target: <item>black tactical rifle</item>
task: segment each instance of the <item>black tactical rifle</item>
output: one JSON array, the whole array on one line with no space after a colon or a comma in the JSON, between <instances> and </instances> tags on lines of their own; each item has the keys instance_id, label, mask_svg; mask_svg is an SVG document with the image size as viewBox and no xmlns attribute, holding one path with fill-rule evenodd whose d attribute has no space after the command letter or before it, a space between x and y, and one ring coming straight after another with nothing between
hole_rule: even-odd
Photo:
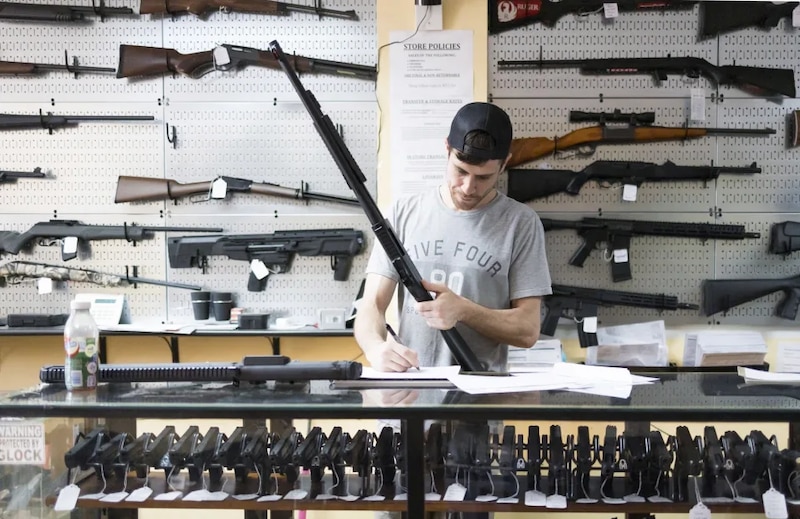
<instances>
[{"instance_id":1,"label":"black tactical rifle","mask_svg":"<svg viewBox=\"0 0 800 519\"><path fill-rule=\"evenodd\" d=\"M592 251L599 248L599 243L607 243L607 254L613 258L610 262L613 281L618 282L632 279L629 257L630 241L633 236L657 236L695 238L703 240L712 239L720 239L741 240L747 238L760 238L759 233L746 232L743 225L647 221L597 218L587 218L577 221L541 218L545 231L573 229L584 239L583 243L568 261L570 265L581 267Z\"/></svg>"},{"instance_id":2,"label":"black tactical rifle","mask_svg":"<svg viewBox=\"0 0 800 519\"><path fill-rule=\"evenodd\" d=\"M651 75L659 86L670 75L683 75L690 78L705 77L716 88L720 86L732 86L754 95L765 96L783 95L794 98L796 94L793 70L732 65L717 66L704 59L695 57L674 57L668 56L652 58L614 58L550 60L508 60L498 61L498 70L545 69L578 68L583 75Z\"/></svg>"},{"instance_id":3,"label":"black tactical rifle","mask_svg":"<svg viewBox=\"0 0 800 519\"><path fill-rule=\"evenodd\" d=\"M348 279L353 257L362 252L364 245L363 231L352 229L317 229L313 230L279 231L269 234L189 236L181 237L168 238L168 257L171 268L183 268L196 267L205 268L208 256L226 256L231 259L251 262L260 261L270 273L285 273L290 270L295 256L330 256L335 281L344 281ZM269 276L265 274L260 277L252 267L247 284L248 291L264 291Z\"/></svg>"},{"instance_id":4,"label":"black tactical rifle","mask_svg":"<svg viewBox=\"0 0 800 519\"><path fill-rule=\"evenodd\" d=\"M107 7L102 0L96 5L93 0L91 6L56 5L7 2L0 2L0 20L28 21L41 22L86 22L88 16L97 16L102 22L107 16L130 15L136 14L131 8L123 7Z\"/></svg>"},{"instance_id":5,"label":"black tactical rifle","mask_svg":"<svg viewBox=\"0 0 800 519\"><path fill-rule=\"evenodd\" d=\"M720 174L748 174L761 173L755 162L748 167L698 166L679 166L670 161L660 164L644 162L618 161L595 161L579 171L547 169L508 169L507 195L513 199L524 202L563 192L574 196L579 194L581 188L590 180L602 184L622 184L640 186L646 182L687 181L700 181L705 182L718 178Z\"/></svg>"},{"instance_id":6,"label":"black tactical rifle","mask_svg":"<svg viewBox=\"0 0 800 519\"><path fill-rule=\"evenodd\" d=\"M541 334L551 336L555 333L559 318L563 317L575 320L581 347L595 346L598 344L595 332L589 332L584 329L586 318L597 317L597 311L599 306L614 306L618 305L671 311L680 309L697 310L698 305L678 302L678 297L661 294L651 294L617 291L552 284L553 294L543 297L546 311L541 328Z\"/></svg>"},{"instance_id":7,"label":"black tactical rifle","mask_svg":"<svg viewBox=\"0 0 800 519\"><path fill-rule=\"evenodd\" d=\"M9 130L35 129L39 128L46 129L51 135L54 129L69 127L77 125L81 122L94 121L151 121L155 119L154 116L124 116L110 115L106 116L98 115L85 116L79 115L55 115L51 112L44 113L40 110L38 115L4 114L0 114L0 131Z\"/></svg>"},{"instance_id":8,"label":"black tactical rifle","mask_svg":"<svg viewBox=\"0 0 800 519\"><path fill-rule=\"evenodd\" d=\"M756 27L767 30L776 27L782 18L791 18L793 12L800 4L796 2L775 3L768 1L711 1L700 3L701 16L700 33L702 38L712 37L722 33L730 32L749 27Z\"/></svg>"},{"instance_id":9,"label":"black tactical rifle","mask_svg":"<svg viewBox=\"0 0 800 519\"><path fill-rule=\"evenodd\" d=\"M703 299L703 314L707 316L726 311L732 308L779 291L784 292L785 296L777 306L776 313L781 318L792 320L796 318L800 301L800 275L791 277L774 279L740 279L718 280L705 280L702 285Z\"/></svg>"},{"instance_id":10,"label":"black tactical rifle","mask_svg":"<svg viewBox=\"0 0 800 519\"><path fill-rule=\"evenodd\" d=\"M400 280L415 300L419 302L432 300L432 295L423 287L422 278L388 220L383 215L365 185L366 178L328 116L324 115L318 102L311 92L305 89L292 66L277 41L272 41L269 46L312 119L317 131L348 184L355 194L365 213L380 244L398 273ZM486 370L455 327L441 332L443 337L457 363L466 371L482 371Z\"/></svg>"},{"instance_id":11,"label":"black tactical rifle","mask_svg":"<svg viewBox=\"0 0 800 519\"><path fill-rule=\"evenodd\" d=\"M5 171L0 171L0 184L5 183L14 183L17 179L24 178L44 178L48 176L46 173L42 172L40 167L36 167L33 172Z\"/></svg>"},{"instance_id":12,"label":"black tactical rifle","mask_svg":"<svg viewBox=\"0 0 800 519\"><path fill-rule=\"evenodd\" d=\"M75 220L52 220L36 223L27 231L21 233L14 231L0 231L0 254L17 254L22 250L28 247L35 241L40 245L47 246L62 242L62 260L67 261L77 257L79 246L87 246L89 241L112 240L125 240L133 243L147 239L152 239L155 232L222 232L219 228L187 227L139 226L134 224L112 225L96 225L84 224ZM74 238L78 243L73 243L67 238Z\"/></svg>"}]
</instances>

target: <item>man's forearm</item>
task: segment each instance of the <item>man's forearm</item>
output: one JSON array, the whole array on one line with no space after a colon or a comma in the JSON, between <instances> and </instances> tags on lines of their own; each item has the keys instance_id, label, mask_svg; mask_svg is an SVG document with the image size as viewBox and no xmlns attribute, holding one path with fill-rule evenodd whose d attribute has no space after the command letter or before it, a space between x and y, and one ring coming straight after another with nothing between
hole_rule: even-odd
<instances>
[{"instance_id":1,"label":"man's forearm","mask_svg":"<svg viewBox=\"0 0 800 519\"><path fill-rule=\"evenodd\" d=\"M480 305L463 297L464 306L460 321L482 335L503 344L526 348L532 346L539 338L540 317L538 310L538 304L534 315L529 306L524 306L507 309L491 309Z\"/></svg>"},{"instance_id":2,"label":"man's forearm","mask_svg":"<svg viewBox=\"0 0 800 519\"><path fill-rule=\"evenodd\" d=\"M357 313L354 325L354 336L360 348L366 353L368 349L386 341L385 319L385 315L374 306L362 304Z\"/></svg>"}]
</instances>

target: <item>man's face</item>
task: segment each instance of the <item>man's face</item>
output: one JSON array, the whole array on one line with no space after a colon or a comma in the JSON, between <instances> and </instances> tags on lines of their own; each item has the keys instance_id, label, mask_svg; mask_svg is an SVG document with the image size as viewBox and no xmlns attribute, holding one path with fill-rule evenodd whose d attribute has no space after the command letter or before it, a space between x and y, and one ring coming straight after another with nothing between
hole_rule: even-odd
<instances>
[{"instance_id":1,"label":"man's face","mask_svg":"<svg viewBox=\"0 0 800 519\"><path fill-rule=\"evenodd\" d=\"M448 147L448 159L446 180L451 199L456 209L464 211L475 209L482 206L490 200L498 181L499 174L503 171L504 161L498 160L490 160L482 165L473 165L460 161L456 156L456 152Z\"/></svg>"}]
</instances>

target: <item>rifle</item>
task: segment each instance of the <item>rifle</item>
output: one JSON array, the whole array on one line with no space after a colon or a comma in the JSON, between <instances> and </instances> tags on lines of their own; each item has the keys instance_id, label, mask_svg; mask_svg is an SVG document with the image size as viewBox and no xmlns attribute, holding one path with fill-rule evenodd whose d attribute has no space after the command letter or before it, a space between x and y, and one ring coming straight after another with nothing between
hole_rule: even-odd
<instances>
[{"instance_id":1,"label":"rifle","mask_svg":"<svg viewBox=\"0 0 800 519\"><path fill-rule=\"evenodd\" d=\"M79 73L115 73L115 68L87 66L81 66L77 64L77 58L73 59L73 63L71 65L66 51L65 52L65 64L48 64L21 62L0 61L0 74L7 75L24 75L39 74L56 70L65 70L77 77Z\"/></svg>"},{"instance_id":2,"label":"rifle","mask_svg":"<svg viewBox=\"0 0 800 519\"><path fill-rule=\"evenodd\" d=\"M776 4L768 1L714 1L712 2L701 2L700 32L701 38L707 38L749 27L757 27L767 30L776 27L781 18L791 17L794 10L800 3L796 2L789 2Z\"/></svg>"},{"instance_id":3,"label":"rifle","mask_svg":"<svg viewBox=\"0 0 800 519\"><path fill-rule=\"evenodd\" d=\"M705 280L702 285L703 299L703 314L707 316L726 311L732 308L782 290L786 295L778 305L776 310L778 317L791 320L796 318L800 301L800 275L791 277L775 279L742 279L720 280Z\"/></svg>"},{"instance_id":4,"label":"rifle","mask_svg":"<svg viewBox=\"0 0 800 519\"><path fill-rule=\"evenodd\" d=\"M126 223L121 226L109 225L94 225L84 224L75 220L51 220L47 222L41 222L37 223L27 231L22 233L14 231L0 231L0 253L16 254L28 246L37 238L40 245L47 246L51 245L58 241L62 241L62 260L66 261L76 258L78 245L89 241L104 240L125 240L133 243L154 237L153 232L171 232L175 231L194 232L221 232L223 229L196 227L157 227L130 225ZM78 243L71 243L76 239Z\"/></svg>"},{"instance_id":5,"label":"rifle","mask_svg":"<svg viewBox=\"0 0 800 519\"><path fill-rule=\"evenodd\" d=\"M574 229L583 239L583 243L568 261L570 265L581 267L592 250L599 249L598 244L602 242L607 244L606 252L612 257L611 268L613 281L618 282L632 279L628 254L631 239L634 235L697 238L702 240L717 239L741 240L747 238L760 238L760 233L746 232L743 225L732 225L631 220L615 219L587 218L577 221L540 218L545 231L569 229Z\"/></svg>"},{"instance_id":6,"label":"rifle","mask_svg":"<svg viewBox=\"0 0 800 519\"><path fill-rule=\"evenodd\" d=\"M638 187L647 182L682 181L701 181L705 182L718 178L720 174L747 174L762 173L754 161L749 167L697 166L679 166L670 161L660 164L644 162L618 161L596 161L579 171L543 169L508 169L508 196L521 202L525 202L563 192L575 196L579 194L581 187L591 180L601 183L634 185Z\"/></svg>"},{"instance_id":7,"label":"rifle","mask_svg":"<svg viewBox=\"0 0 800 519\"><path fill-rule=\"evenodd\" d=\"M168 257L171 268L187 268L195 266L205 268L208 256L226 256L231 259L251 262L258 261L269 270L265 273L252 268L248 281L248 290L252 292L264 291L269 273L285 273L290 270L295 255L306 256L330 256L335 281L344 281L348 279L353 257L362 251L364 244L363 231L348 228L286 231L276 231L270 234L230 235L214 235L190 237L173 237L168 239Z\"/></svg>"},{"instance_id":8,"label":"rifle","mask_svg":"<svg viewBox=\"0 0 800 519\"><path fill-rule=\"evenodd\" d=\"M32 172L2 171L0 171L0 184L5 183L15 183L17 179L22 178L45 178L49 176L46 173L42 172L40 167L36 167Z\"/></svg>"},{"instance_id":9,"label":"rifle","mask_svg":"<svg viewBox=\"0 0 800 519\"><path fill-rule=\"evenodd\" d=\"M136 14L131 8L107 7L104 0L100 0L97 6L92 0L92 6L53 5L10 2L0 2L0 19L20 21L49 22L85 22L88 15L97 16L102 22L107 16L130 15Z\"/></svg>"},{"instance_id":10,"label":"rifle","mask_svg":"<svg viewBox=\"0 0 800 519\"><path fill-rule=\"evenodd\" d=\"M544 301L546 311L541 328L541 333L550 336L554 335L559 318L563 317L575 320L581 347L595 346L598 344L595 332L585 330L586 318L592 317L596 318L598 307L620 305L641 308L648 308L671 311L680 309L697 310L698 306L694 304L678 302L677 297L660 294L651 294L617 291L552 284L553 295L545 296Z\"/></svg>"},{"instance_id":11,"label":"rifle","mask_svg":"<svg viewBox=\"0 0 800 519\"><path fill-rule=\"evenodd\" d=\"M354 192L364 211L378 240L397 272L400 280L415 300L419 302L432 300L432 296L423 286L421 276L406 251L388 220L384 217L365 185L366 178L328 116L323 113L319 104L311 92L305 89L277 41L272 40L269 46L313 121L316 129L350 188ZM484 371L483 367L475 354L469 347L457 329L440 330L443 338L456 361L465 371Z\"/></svg>"},{"instance_id":12,"label":"rifle","mask_svg":"<svg viewBox=\"0 0 800 519\"><path fill-rule=\"evenodd\" d=\"M360 363L351 361L315 362L291 361L283 356L245 356L242 362L218 363L198 363L104 364L100 367L98 381L114 383L163 382L231 382L237 387L241 382L262 383L269 381L349 380L360 378L362 367ZM52 384L64 384L64 365L54 365L42 367L40 371L40 382Z\"/></svg>"},{"instance_id":13,"label":"rifle","mask_svg":"<svg viewBox=\"0 0 800 519\"><path fill-rule=\"evenodd\" d=\"M775 254L787 256L800 249L800 222L786 221L772 225L770 235L769 252Z\"/></svg>"},{"instance_id":14,"label":"rifle","mask_svg":"<svg viewBox=\"0 0 800 519\"><path fill-rule=\"evenodd\" d=\"M250 65L279 70L278 62L270 52L252 48L226 44L222 44L209 51L183 54L174 49L166 48L129 45L120 45L120 53L117 78L159 75L170 73L179 74L196 79L216 70L221 71L233 71L240 70ZM313 73L339 75L375 81L377 77L377 67L294 55L290 58L292 68L299 73Z\"/></svg>"},{"instance_id":15,"label":"rifle","mask_svg":"<svg viewBox=\"0 0 800 519\"><path fill-rule=\"evenodd\" d=\"M518 27L540 23L548 27L553 27L559 19L568 14L574 14L578 16L585 16L603 11L604 2L600 0L563 0L559 1L545 0L534 2L511 2L496 0L489 0L489 34L496 34ZM690 10L696 2L685 0L657 0L653 1L631 0L622 0L616 2L617 7L620 12L679 10Z\"/></svg>"},{"instance_id":16,"label":"rifle","mask_svg":"<svg viewBox=\"0 0 800 519\"><path fill-rule=\"evenodd\" d=\"M184 284L138 277L136 274L137 268L133 267L133 275L129 275L127 267L125 275L117 275L86 269L81 269L43 263L23 261L11 261L0 265L0 287L21 283L25 279L48 278L57 281L85 282L107 287L117 287L131 285L135 287L138 283L192 290L202 290L201 286Z\"/></svg>"},{"instance_id":17,"label":"rifle","mask_svg":"<svg viewBox=\"0 0 800 519\"><path fill-rule=\"evenodd\" d=\"M188 13L204 18L206 14L214 11L251 13L278 16L287 16L294 12L300 12L314 14L320 17L325 16L358 21L359 17L354 10L344 11L329 9L315 6L309 6L266 0L200 0L196 1L186 0L141 0L139 12L143 14L169 14L173 16Z\"/></svg>"},{"instance_id":18,"label":"rifle","mask_svg":"<svg viewBox=\"0 0 800 519\"><path fill-rule=\"evenodd\" d=\"M615 122L620 121L614 115L629 115L638 116L643 114L621 114L617 111L611 114L605 113L570 112L570 121L600 121L598 126L584 127L557 138L538 137L518 138L512 140L511 149L512 156L506 167L514 167L560 151L580 146L589 146L591 155L596 145L610 143L614 144L694 139L710 135L771 135L776 133L775 129L709 128L669 127L651 126L642 117L632 117L625 126L607 126L605 122Z\"/></svg>"},{"instance_id":19,"label":"rifle","mask_svg":"<svg viewBox=\"0 0 800 519\"><path fill-rule=\"evenodd\" d=\"M175 200L179 198L204 193L212 195L205 199L216 198L213 188L220 182L224 182L225 188L222 198L229 192L248 192L257 194L304 200L315 200L352 205L359 205L356 199L308 191L308 184L301 181L300 189L291 188L272 183L251 181L253 180L222 176L207 182L181 183L173 179L164 179L147 177L119 176L115 198L115 203L165 200Z\"/></svg>"},{"instance_id":20,"label":"rifle","mask_svg":"<svg viewBox=\"0 0 800 519\"><path fill-rule=\"evenodd\" d=\"M715 88L722 86L734 86L753 95L783 95L794 98L796 94L793 70L730 65L716 66L704 59L695 57L668 57L641 58L574 59L570 60L532 60L498 61L498 70L543 69L578 68L582 75L652 75L658 86L671 75L681 74L694 79L702 76L711 82Z\"/></svg>"},{"instance_id":21,"label":"rifle","mask_svg":"<svg viewBox=\"0 0 800 519\"><path fill-rule=\"evenodd\" d=\"M0 131L5 130L10 130L33 129L39 128L46 129L51 135L54 129L69 127L74 126L83 121L151 121L155 119L154 116L101 116L55 115L51 112L47 112L45 116L40 109L39 115L0 114Z\"/></svg>"}]
</instances>

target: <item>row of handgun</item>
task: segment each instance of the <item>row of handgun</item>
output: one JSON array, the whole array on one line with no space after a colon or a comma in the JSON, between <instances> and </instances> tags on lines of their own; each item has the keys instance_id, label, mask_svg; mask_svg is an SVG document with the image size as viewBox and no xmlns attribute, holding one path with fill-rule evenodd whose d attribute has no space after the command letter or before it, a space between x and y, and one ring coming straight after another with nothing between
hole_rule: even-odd
<instances>
[{"instance_id":1,"label":"row of handgun","mask_svg":"<svg viewBox=\"0 0 800 519\"><path fill-rule=\"evenodd\" d=\"M506 425L500 434L490 434L489 424L458 423L449 434L436 422L430 428L423 448L426 492L441 493L453 483L466 487L465 500L487 495L510 498L529 492L561 496L579 503L698 501L715 502L751 502L771 487L790 499L800 496L799 451L778 448L777 440L755 429L743 438L736 431L727 431L719 437L713 426L706 426L703 437L692 437L687 427L681 426L665 439L660 431L618 434L616 426L607 426L603 438L590 435L587 425L564 437L558 424L550 426L549 433L541 434L538 426L527 426L527 435L517 433L514 426ZM336 426L327 434L315 426L305 435L292 428L284 433L269 432L265 426L237 427L229 436L212 427L204 434L194 425L180 435L169 425L158 434L144 433L135 439L127 433L113 434L101 426L80 438L64 456L67 469L95 470L98 478L126 480L131 472L143 480L150 469L163 470L168 480L185 469L192 484L202 484L206 472L209 490L222 486L224 471L233 471L238 485L258 479L258 494L273 494L310 486L310 499L318 492L339 496L349 492L362 497L379 494L390 498L403 491L408 477L420 477L407 473L407 455L420 455L415 446L406 445L402 434L387 426L377 434L362 429L351 435ZM308 470L308 482L300 477Z\"/></svg>"}]
</instances>

